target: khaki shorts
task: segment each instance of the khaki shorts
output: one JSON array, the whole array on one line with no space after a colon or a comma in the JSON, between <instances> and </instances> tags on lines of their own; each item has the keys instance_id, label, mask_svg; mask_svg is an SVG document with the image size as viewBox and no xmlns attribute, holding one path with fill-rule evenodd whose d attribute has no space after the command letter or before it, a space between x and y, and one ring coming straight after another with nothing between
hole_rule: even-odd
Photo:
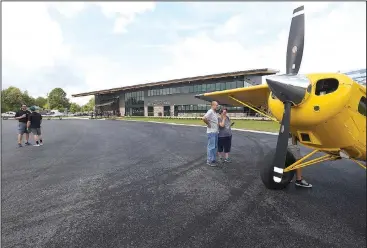
<instances>
[{"instance_id":1,"label":"khaki shorts","mask_svg":"<svg viewBox=\"0 0 367 248\"><path fill-rule=\"evenodd\" d=\"M32 134L37 135L41 135L41 128L32 128L30 129L32 133Z\"/></svg>"}]
</instances>

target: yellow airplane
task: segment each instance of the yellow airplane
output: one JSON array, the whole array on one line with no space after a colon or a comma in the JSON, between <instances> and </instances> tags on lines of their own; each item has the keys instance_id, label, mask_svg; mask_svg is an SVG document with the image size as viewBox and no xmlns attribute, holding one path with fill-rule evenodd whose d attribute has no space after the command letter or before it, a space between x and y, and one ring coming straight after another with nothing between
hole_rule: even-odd
<instances>
[{"instance_id":1,"label":"yellow airplane","mask_svg":"<svg viewBox=\"0 0 367 248\"><path fill-rule=\"evenodd\" d=\"M296 169L326 161L341 159L350 159L366 170L366 87L359 84L350 77L341 73L315 73L304 75L297 75L302 59L304 43L304 5L294 10L289 34L287 50L286 75L274 75L266 79L267 84L235 89L213 92L197 95L197 98L209 101L217 101L220 105L239 106L245 106L273 120L281 123L276 148L265 158L260 171L262 181L268 189L283 189L289 184L293 177ZM297 161L288 148L288 140L290 135L298 139L301 144L314 150ZM308 160L318 152L324 152L324 156ZM262 109L269 109L270 115Z\"/></svg>"}]
</instances>

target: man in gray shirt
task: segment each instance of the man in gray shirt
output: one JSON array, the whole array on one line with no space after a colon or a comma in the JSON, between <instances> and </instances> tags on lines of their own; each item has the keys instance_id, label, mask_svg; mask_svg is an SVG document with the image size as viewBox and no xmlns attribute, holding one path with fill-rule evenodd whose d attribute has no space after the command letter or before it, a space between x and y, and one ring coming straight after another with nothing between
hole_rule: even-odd
<instances>
[{"instance_id":1,"label":"man in gray shirt","mask_svg":"<svg viewBox=\"0 0 367 248\"><path fill-rule=\"evenodd\" d=\"M224 162L230 162L229 157L231 146L232 137L231 124L229 117L227 115L227 108L223 108L220 116L218 119L219 126L218 143L218 154L220 158L220 162L224 156Z\"/></svg>"},{"instance_id":2,"label":"man in gray shirt","mask_svg":"<svg viewBox=\"0 0 367 248\"><path fill-rule=\"evenodd\" d=\"M207 164L211 166L215 166L216 160L217 147L218 137L218 118L216 112L217 106L218 108L218 104L215 100L211 103L211 107L204 116L203 119L207 126L207 135L208 139L207 150Z\"/></svg>"}]
</instances>

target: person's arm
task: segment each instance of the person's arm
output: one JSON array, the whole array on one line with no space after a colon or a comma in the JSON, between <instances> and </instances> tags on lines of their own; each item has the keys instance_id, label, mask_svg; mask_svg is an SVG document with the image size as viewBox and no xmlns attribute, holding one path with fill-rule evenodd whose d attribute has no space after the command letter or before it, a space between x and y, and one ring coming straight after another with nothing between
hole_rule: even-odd
<instances>
[{"instance_id":1,"label":"person's arm","mask_svg":"<svg viewBox=\"0 0 367 248\"><path fill-rule=\"evenodd\" d=\"M42 124L42 118L43 118L41 114L40 116L40 124Z\"/></svg>"},{"instance_id":2,"label":"person's arm","mask_svg":"<svg viewBox=\"0 0 367 248\"><path fill-rule=\"evenodd\" d=\"M27 121L27 128L29 128L31 123L32 116L30 114Z\"/></svg>"},{"instance_id":3,"label":"person's arm","mask_svg":"<svg viewBox=\"0 0 367 248\"><path fill-rule=\"evenodd\" d=\"M226 118L222 116L218 119L220 120L219 125L219 126L223 128L224 126L225 128L225 122Z\"/></svg>"},{"instance_id":4,"label":"person's arm","mask_svg":"<svg viewBox=\"0 0 367 248\"><path fill-rule=\"evenodd\" d=\"M210 127L210 124L207 118L210 112L209 113L210 109L203 117L202 119L205 124L209 127Z\"/></svg>"},{"instance_id":5,"label":"person's arm","mask_svg":"<svg viewBox=\"0 0 367 248\"><path fill-rule=\"evenodd\" d=\"M16 112L15 119L18 120L23 118L26 117L26 114L24 114L21 116L20 117L20 112L18 112L20 111Z\"/></svg>"}]
</instances>

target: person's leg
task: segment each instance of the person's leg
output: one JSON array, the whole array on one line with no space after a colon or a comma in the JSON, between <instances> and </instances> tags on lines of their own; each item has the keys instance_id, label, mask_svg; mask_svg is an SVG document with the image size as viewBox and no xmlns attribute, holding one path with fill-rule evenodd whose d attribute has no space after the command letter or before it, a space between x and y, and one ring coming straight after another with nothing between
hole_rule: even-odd
<instances>
[{"instance_id":1,"label":"person's leg","mask_svg":"<svg viewBox=\"0 0 367 248\"><path fill-rule=\"evenodd\" d=\"M222 137L218 137L218 156L220 161L222 160L223 156L223 144Z\"/></svg>"},{"instance_id":2,"label":"person's leg","mask_svg":"<svg viewBox=\"0 0 367 248\"><path fill-rule=\"evenodd\" d=\"M211 133L207 133L207 163L211 163L212 159L211 153L212 145L212 135Z\"/></svg>"},{"instance_id":3,"label":"person's leg","mask_svg":"<svg viewBox=\"0 0 367 248\"><path fill-rule=\"evenodd\" d=\"M226 137L225 142L224 150L225 154L225 162L230 162L229 158L229 154L231 146L231 137L229 136L230 137Z\"/></svg>"},{"instance_id":4,"label":"person's leg","mask_svg":"<svg viewBox=\"0 0 367 248\"><path fill-rule=\"evenodd\" d=\"M214 138L215 146L213 151L214 157L213 161L216 161L217 157L218 143L218 133L214 133Z\"/></svg>"},{"instance_id":5,"label":"person's leg","mask_svg":"<svg viewBox=\"0 0 367 248\"><path fill-rule=\"evenodd\" d=\"M26 140L25 144L29 145L30 144L29 141L29 134L27 130L26 130L25 134Z\"/></svg>"},{"instance_id":6,"label":"person's leg","mask_svg":"<svg viewBox=\"0 0 367 248\"><path fill-rule=\"evenodd\" d=\"M40 145L43 145L43 142L42 138L41 134L42 136L41 129L42 128L37 128L37 134L39 139Z\"/></svg>"},{"instance_id":7,"label":"person's leg","mask_svg":"<svg viewBox=\"0 0 367 248\"><path fill-rule=\"evenodd\" d=\"M22 147L22 140L24 132L24 127L20 121L18 124L18 146L21 147Z\"/></svg>"},{"instance_id":8,"label":"person's leg","mask_svg":"<svg viewBox=\"0 0 367 248\"><path fill-rule=\"evenodd\" d=\"M207 150L208 148L207 154L208 152L207 162L208 164L213 165L213 163L215 160L215 155L216 149L215 151L216 143L215 134L213 133L208 133L208 145Z\"/></svg>"},{"instance_id":9,"label":"person's leg","mask_svg":"<svg viewBox=\"0 0 367 248\"><path fill-rule=\"evenodd\" d=\"M312 185L308 183L305 179L302 178L302 168L298 168L300 169L296 169L296 180L295 185L301 187L311 188L312 186Z\"/></svg>"}]
</instances>

